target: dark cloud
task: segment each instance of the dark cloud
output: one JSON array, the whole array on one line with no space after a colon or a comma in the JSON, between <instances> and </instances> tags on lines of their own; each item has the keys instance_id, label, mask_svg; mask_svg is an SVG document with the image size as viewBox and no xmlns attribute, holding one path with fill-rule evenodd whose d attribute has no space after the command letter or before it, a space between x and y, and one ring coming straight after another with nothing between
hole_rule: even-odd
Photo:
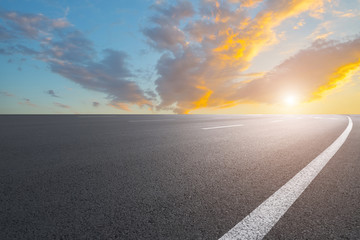
<instances>
[{"instance_id":1,"label":"dark cloud","mask_svg":"<svg viewBox=\"0 0 360 240\"><path fill-rule=\"evenodd\" d=\"M126 66L126 55L124 52L112 50L104 50L104 59L99 62L91 62L86 65L74 64L66 62L59 64L55 62L50 63L51 70L75 82L88 89L107 93L112 103L129 103L136 104L140 106L146 105L151 106L152 103L144 96L144 93L137 84L126 79L132 75Z\"/></svg>"},{"instance_id":2,"label":"dark cloud","mask_svg":"<svg viewBox=\"0 0 360 240\"><path fill-rule=\"evenodd\" d=\"M53 104L57 107L61 108L70 109L71 107L67 105L61 104L63 103L53 102Z\"/></svg>"},{"instance_id":3,"label":"dark cloud","mask_svg":"<svg viewBox=\"0 0 360 240\"><path fill-rule=\"evenodd\" d=\"M108 49L105 50L100 54L104 57L99 61L95 61L98 57L92 43L81 32L76 29L64 18L56 19L51 19L41 14L28 14L16 12L7 12L1 11L0 16L6 24L0 30L5 34L17 37L11 42L4 42L7 47L0 50L0 54L19 54L31 56L47 63L52 71L65 77L77 83L84 88L105 93L108 95L107 97L112 105L123 104L136 104L139 106L152 106L152 102L145 95L142 89L134 82L130 79L134 76L130 71L127 62L128 57L124 52ZM32 41L37 47L31 48L20 44L25 41Z\"/></svg>"},{"instance_id":4,"label":"dark cloud","mask_svg":"<svg viewBox=\"0 0 360 240\"><path fill-rule=\"evenodd\" d=\"M53 97L59 98L59 96L55 94L54 90L48 90L44 92L46 93Z\"/></svg>"}]
</instances>

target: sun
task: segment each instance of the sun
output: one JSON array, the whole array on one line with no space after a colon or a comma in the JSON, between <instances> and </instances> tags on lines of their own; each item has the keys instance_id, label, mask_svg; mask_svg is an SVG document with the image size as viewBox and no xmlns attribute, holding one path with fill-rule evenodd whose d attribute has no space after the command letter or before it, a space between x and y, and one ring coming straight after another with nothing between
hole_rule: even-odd
<instances>
[{"instance_id":1,"label":"sun","mask_svg":"<svg viewBox=\"0 0 360 240\"><path fill-rule=\"evenodd\" d=\"M293 106L297 104L298 102L298 100L296 96L292 95L289 95L284 98L284 103L288 106Z\"/></svg>"}]
</instances>

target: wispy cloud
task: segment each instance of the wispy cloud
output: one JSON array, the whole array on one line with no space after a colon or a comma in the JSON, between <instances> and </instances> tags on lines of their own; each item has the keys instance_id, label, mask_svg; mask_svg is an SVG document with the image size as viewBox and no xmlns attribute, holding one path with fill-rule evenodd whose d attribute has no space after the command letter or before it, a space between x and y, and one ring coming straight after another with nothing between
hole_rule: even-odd
<instances>
[{"instance_id":1,"label":"wispy cloud","mask_svg":"<svg viewBox=\"0 0 360 240\"><path fill-rule=\"evenodd\" d=\"M152 106L152 102L145 95L143 91L136 82L130 80L134 76L130 71L127 62L128 55L121 51L107 49L102 52L103 60L97 61L97 53L93 47L93 43L64 18L55 19L51 19L41 14L28 14L11 11L1 11L0 16L5 24L0 30L0 38L7 47L0 51L1 54L20 54L30 56L47 63L52 71L65 77L79 84L84 88L105 93L112 104L124 103L129 104L135 104L139 106ZM31 45L24 46L23 41L32 41ZM36 47L26 47L36 45Z\"/></svg>"},{"instance_id":2,"label":"wispy cloud","mask_svg":"<svg viewBox=\"0 0 360 240\"><path fill-rule=\"evenodd\" d=\"M15 96L13 94L6 91L0 91L0 96L10 97Z\"/></svg>"},{"instance_id":3,"label":"wispy cloud","mask_svg":"<svg viewBox=\"0 0 360 240\"><path fill-rule=\"evenodd\" d=\"M11 39L15 37L12 33L7 30L4 26L0 25L0 41L3 41Z\"/></svg>"},{"instance_id":4,"label":"wispy cloud","mask_svg":"<svg viewBox=\"0 0 360 240\"><path fill-rule=\"evenodd\" d=\"M360 16L360 12L357 10L350 10L345 12L336 10L333 10L332 12L335 16L343 18L351 18Z\"/></svg>"},{"instance_id":5,"label":"wispy cloud","mask_svg":"<svg viewBox=\"0 0 360 240\"><path fill-rule=\"evenodd\" d=\"M334 32L326 32L328 33L321 34L316 36L315 38L316 40L319 39L326 39L330 36L334 34Z\"/></svg>"},{"instance_id":6,"label":"wispy cloud","mask_svg":"<svg viewBox=\"0 0 360 240\"><path fill-rule=\"evenodd\" d=\"M6 21L7 27L2 29L4 32L6 28L7 29L6 33L10 34L13 38L17 37L21 35L27 38L36 39L42 38L44 34L47 35L52 32L58 30L63 29L70 26L70 24L67 20L63 18L55 19L50 19L45 16L41 14L32 14L20 13L12 11L13 12L0 11L0 17Z\"/></svg>"},{"instance_id":7,"label":"wispy cloud","mask_svg":"<svg viewBox=\"0 0 360 240\"><path fill-rule=\"evenodd\" d=\"M128 105L123 103L115 102L111 102L113 103L107 104L110 106L120 110L129 111L129 112L131 111Z\"/></svg>"},{"instance_id":8,"label":"wispy cloud","mask_svg":"<svg viewBox=\"0 0 360 240\"><path fill-rule=\"evenodd\" d=\"M17 104L24 105L32 107L37 107L37 105L31 102L31 100L27 98L23 98L21 102L17 102L19 103Z\"/></svg>"},{"instance_id":9,"label":"wispy cloud","mask_svg":"<svg viewBox=\"0 0 360 240\"><path fill-rule=\"evenodd\" d=\"M228 2L235 3L240 3L242 7L254 7L258 5L258 3L262 2L264 0L231 0Z\"/></svg>"},{"instance_id":10,"label":"wispy cloud","mask_svg":"<svg viewBox=\"0 0 360 240\"><path fill-rule=\"evenodd\" d=\"M300 28L305 25L305 21L306 20L302 19L293 27L294 30L295 28L295 30Z\"/></svg>"},{"instance_id":11,"label":"wispy cloud","mask_svg":"<svg viewBox=\"0 0 360 240\"><path fill-rule=\"evenodd\" d=\"M67 105L57 102L53 102L53 104L57 107L61 108L70 109L71 107Z\"/></svg>"},{"instance_id":12,"label":"wispy cloud","mask_svg":"<svg viewBox=\"0 0 360 240\"><path fill-rule=\"evenodd\" d=\"M314 31L307 37L308 39L313 41L319 39L326 39L331 35L333 34L333 31L331 31L331 27L333 23L330 21L325 21L318 25Z\"/></svg>"}]
</instances>

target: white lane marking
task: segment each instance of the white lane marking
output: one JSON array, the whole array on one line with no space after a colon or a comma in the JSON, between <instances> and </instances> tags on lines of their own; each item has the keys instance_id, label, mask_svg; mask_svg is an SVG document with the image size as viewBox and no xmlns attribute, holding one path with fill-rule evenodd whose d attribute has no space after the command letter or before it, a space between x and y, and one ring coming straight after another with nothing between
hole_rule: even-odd
<instances>
[{"instance_id":1,"label":"white lane marking","mask_svg":"<svg viewBox=\"0 0 360 240\"><path fill-rule=\"evenodd\" d=\"M322 119L322 117L312 117L315 119Z\"/></svg>"},{"instance_id":2,"label":"white lane marking","mask_svg":"<svg viewBox=\"0 0 360 240\"><path fill-rule=\"evenodd\" d=\"M274 120L270 122L274 123L279 122L283 122L285 120Z\"/></svg>"},{"instance_id":3,"label":"white lane marking","mask_svg":"<svg viewBox=\"0 0 360 240\"><path fill-rule=\"evenodd\" d=\"M127 122L133 122L131 123L140 122L150 122L165 121L171 121L176 119L148 119L146 120L130 120Z\"/></svg>"},{"instance_id":4,"label":"white lane marking","mask_svg":"<svg viewBox=\"0 0 360 240\"><path fill-rule=\"evenodd\" d=\"M209 130L214 129L225 128L236 127L240 127L244 126L243 124L239 124L237 125L231 125L221 126L211 127L201 128L204 130Z\"/></svg>"},{"instance_id":5,"label":"white lane marking","mask_svg":"<svg viewBox=\"0 0 360 240\"><path fill-rule=\"evenodd\" d=\"M290 180L271 196L223 236L219 240L247 239L263 239L265 236L284 214L308 186L318 174L344 143L352 129L353 124L351 118L348 117L349 122L347 127L344 131L332 144L313 160Z\"/></svg>"}]
</instances>

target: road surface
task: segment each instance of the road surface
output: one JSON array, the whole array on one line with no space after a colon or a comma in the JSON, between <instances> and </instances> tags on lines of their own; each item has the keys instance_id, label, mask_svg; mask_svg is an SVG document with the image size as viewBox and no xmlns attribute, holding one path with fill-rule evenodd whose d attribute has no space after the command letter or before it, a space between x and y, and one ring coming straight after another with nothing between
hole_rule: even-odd
<instances>
[{"instance_id":1,"label":"road surface","mask_svg":"<svg viewBox=\"0 0 360 240\"><path fill-rule=\"evenodd\" d=\"M344 115L96 115L4 116L0 117L0 239L219 239L227 233L280 189L332 144L349 126L349 119ZM263 239L360 239L360 115L351 115L352 128L342 145L304 190L265 235Z\"/></svg>"}]
</instances>

